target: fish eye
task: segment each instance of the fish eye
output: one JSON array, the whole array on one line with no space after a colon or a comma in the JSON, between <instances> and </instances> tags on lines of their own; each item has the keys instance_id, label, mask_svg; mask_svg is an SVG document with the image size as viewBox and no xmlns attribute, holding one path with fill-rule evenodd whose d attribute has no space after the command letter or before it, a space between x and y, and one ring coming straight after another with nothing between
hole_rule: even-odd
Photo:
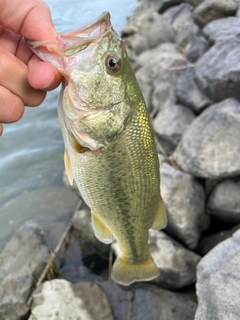
<instances>
[{"instance_id":1,"label":"fish eye","mask_svg":"<svg viewBox=\"0 0 240 320\"><path fill-rule=\"evenodd\" d=\"M108 55L105 60L105 65L107 69L108 70L115 73L118 72L121 68L121 60L118 56L114 55Z\"/></svg>"}]
</instances>

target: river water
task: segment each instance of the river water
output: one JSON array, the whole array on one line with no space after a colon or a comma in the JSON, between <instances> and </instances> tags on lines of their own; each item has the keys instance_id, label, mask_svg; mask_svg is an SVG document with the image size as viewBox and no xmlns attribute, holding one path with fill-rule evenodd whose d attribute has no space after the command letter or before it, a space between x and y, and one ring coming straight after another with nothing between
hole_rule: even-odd
<instances>
[{"instance_id":1,"label":"river water","mask_svg":"<svg viewBox=\"0 0 240 320\"><path fill-rule=\"evenodd\" d=\"M57 98L60 87L48 94L41 106L36 108L27 108L23 117L19 122L4 126L4 132L0 140L0 251L11 236L22 223L29 219L39 219L47 225L55 221L62 221L64 225L71 215L77 202L77 196L65 186L62 180L62 174L64 169L63 160L63 143L57 116ZM121 29L126 23L127 16L131 15L137 4L137 0L110 0L96 0L86 1L70 0L66 1L52 0L45 1L49 5L52 15L54 24L58 32L65 32L74 30L96 19L104 10L111 13L112 23L115 29L119 34Z\"/></svg>"}]
</instances>

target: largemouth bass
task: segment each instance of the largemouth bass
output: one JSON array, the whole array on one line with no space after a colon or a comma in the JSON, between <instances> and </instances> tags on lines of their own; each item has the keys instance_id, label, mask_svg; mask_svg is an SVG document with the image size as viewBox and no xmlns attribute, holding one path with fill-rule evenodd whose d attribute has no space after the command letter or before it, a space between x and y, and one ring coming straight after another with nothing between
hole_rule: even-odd
<instances>
[{"instance_id":1,"label":"largemouth bass","mask_svg":"<svg viewBox=\"0 0 240 320\"><path fill-rule=\"evenodd\" d=\"M160 229L166 226L166 216L160 191L159 163L147 111L143 97L131 66L123 43L111 26L109 13L104 13L94 22L74 32L63 34L59 34L57 39L46 41L29 42L32 49L42 60L47 61L54 65L64 77L62 88L59 99L58 113L65 146L65 166L70 182L74 179L83 198L91 210L93 228L97 238L104 243L112 243L115 238L120 247L121 252L113 266L112 277L115 281L123 285L128 285L135 281L148 281L158 276L159 272L148 250L148 229Z\"/></svg>"}]
</instances>

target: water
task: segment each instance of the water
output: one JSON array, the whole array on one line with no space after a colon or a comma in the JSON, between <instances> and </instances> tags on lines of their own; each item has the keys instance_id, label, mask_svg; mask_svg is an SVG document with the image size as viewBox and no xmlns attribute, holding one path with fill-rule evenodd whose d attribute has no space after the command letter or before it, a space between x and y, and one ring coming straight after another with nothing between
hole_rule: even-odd
<instances>
[{"instance_id":1,"label":"water","mask_svg":"<svg viewBox=\"0 0 240 320\"><path fill-rule=\"evenodd\" d=\"M19 122L4 126L4 133L0 140L0 252L8 239L21 224L28 219L36 218L51 222L57 219L67 219L74 208L77 197L66 188L62 182L63 164L63 143L57 116L57 98L60 88L50 92L40 107L34 108L27 108L23 117ZM54 24L58 32L65 32L74 30L94 20L104 11L110 11L113 25L118 34L126 22L127 16L131 15L137 4L137 0L130 1L126 0L116 1L101 0L81 1L74 0L68 1L49 0L45 1L49 5L52 15Z\"/></svg>"}]
</instances>

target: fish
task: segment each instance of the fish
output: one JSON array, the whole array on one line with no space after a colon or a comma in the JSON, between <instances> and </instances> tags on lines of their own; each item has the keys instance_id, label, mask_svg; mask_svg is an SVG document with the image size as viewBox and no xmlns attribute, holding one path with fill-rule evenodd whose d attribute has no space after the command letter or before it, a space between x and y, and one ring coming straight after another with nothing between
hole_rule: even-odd
<instances>
[{"instance_id":1,"label":"fish","mask_svg":"<svg viewBox=\"0 0 240 320\"><path fill-rule=\"evenodd\" d=\"M159 276L159 271L148 249L148 229L160 230L166 226L167 219L162 198L160 192L160 184L159 163L148 113L144 99L129 60L127 52L122 40L112 28L109 12L104 12L97 20L73 32L58 34L57 38L41 41L27 41L30 47L37 56L55 66L63 76L62 88L59 96L58 109L58 114L65 147L64 158L65 166L69 180L71 184L75 181L82 197L91 210L92 225L96 236L100 241L109 244L116 240L120 248L120 252L112 268L112 279L121 285L127 286L136 281L149 281Z\"/></svg>"}]
</instances>

